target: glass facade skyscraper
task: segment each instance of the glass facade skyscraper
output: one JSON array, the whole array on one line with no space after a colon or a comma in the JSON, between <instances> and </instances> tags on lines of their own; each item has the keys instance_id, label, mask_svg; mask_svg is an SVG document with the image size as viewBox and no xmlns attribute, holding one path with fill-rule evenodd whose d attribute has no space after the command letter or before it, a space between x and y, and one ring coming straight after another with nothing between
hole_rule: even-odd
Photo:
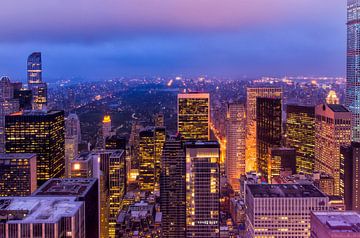
<instances>
[{"instance_id":1,"label":"glass facade skyscraper","mask_svg":"<svg viewBox=\"0 0 360 238\"><path fill-rule=\"evenodd\" d=\"M39 186L51 178L55 178L64 176L65 168L65 152L64 139L65 135L64 122L64 111L51 111L47 112L41 111L26 111L24 112L14 113L10 115L6 116L5 123L6 147L6 153L33 153L37 154L37 180Z\"/></svg>"},{"instance_id":2,"label":"glass facade skyscraper","mask_svg":"<svg viewBox=\"0 0 360 238\"><path fill-rule=\"evenodd\" d=\"M346 94L346 105L349 110L352 114L352 140L356 142L360 142L360 0L348 0L347 9L347 71Z\"/></svg>"},{"instance_id":3,"label":"glass facade skyscraper","mask_svg":"<svg viewBox=\"0 0 360 238\"><path fill-rule=\"evenodd\" d=\"M46 108L47 100L47 84L42 81L42 67L41 52L34 52L28 57L27 64L27 70L28 86L31 91L32 91L33 101L33 109L40 110L42 110Z\"/></svg>"}]
</instances>

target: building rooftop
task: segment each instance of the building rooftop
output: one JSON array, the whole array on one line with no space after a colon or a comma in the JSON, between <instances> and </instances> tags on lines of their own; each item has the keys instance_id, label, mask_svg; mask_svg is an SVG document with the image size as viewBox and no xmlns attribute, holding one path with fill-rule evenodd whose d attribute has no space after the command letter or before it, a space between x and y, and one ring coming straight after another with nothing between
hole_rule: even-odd
<instances>
[{"instance_id":1,"label":"building rooftop","mask_svg":"<svg viewBox=\"0 0 360 238\"><path fill-rule=\"evenodd\" d=\"M349 112L343 105L337 104L328 104L328 106L332 111L337 112Z\"/></svg>"},{"instance_id":2,"label":"building rooftop","mask_svg":"<svg viewBox=\"0 0 360 238\"><path fill-rule=\"evenodd\" d=\"M283 197L287 198L292 197L328 197L324 194L312 184L248 184L247 186L252 195L256 198L264 198Z\"/></svg>"},{"instance_id":3,"label":"building rooftop","mask_svg":"<svg viewBox=\"0 0 360 238\"><path fill-rule=\"evenodd\" d=\"M67 217L75 215L82 206L84 202L75 201L76 197L68 197L64 198L54 197L4 197L0 199L0 221L8 223L23 223L27 224L32 223L54 223L59 221L63 217Z\"/></svg>"},{"instance_id":4,"label":"building rooftop","mask_svg":"<svg viewBox=\"0 0 360 238\"><path fill-rule=\"evenodd\" d=\"M185 143L185 147L190 148L219 148L220 146L218 142L216 141L190 141Z\"/></svg>"},{"instance_id":5,"label":"building rooftop","mask_svg":"<svg viewBox=\"0 0 360 238\"><path fill-rule=\"evenodd\" d=\"M314 212L313 214L325 227L333 232L346 232L359 233L360 235L360 214L357 213L352 211L347 211L345 212Z\"/></svg>"},{"instance_id":6,"label":"building rooftop","mask_svg":"<svg viewBox=\"0 0 360 238\"><path fill-rule=\"evenodd\" d=\"M0 160L15 159L30 159L37 156L35 155L37 154L29 153L0 153Z\"/></svg>"},{"instance_id":7,"label":"building rooftop","mask_svg":"<svg viewBox=\"0 0 360 238\"><path fill-rule=\"evenodd\" d=\"M97 178L68 178L62 179L58 178L54 178L49 180L45 183L32 194L32 196L54 196L52 195L61 196L76 196L78 197L85 196L92 186L97 182Z\"/></svg>"},{"instance_id":8,"label":"building rooftop","mask_svg":"<svg viewBox=\"0 0 360 238\"><path fill-rule=\"evenodd\" d=\"M55 115L59 113L63 113L63 111L53 110L48 111L44 110L24 110L26 111L21 111L12 113L12 114L6 116L40 116L51 115Z\"/></svg>"}]
</instances>

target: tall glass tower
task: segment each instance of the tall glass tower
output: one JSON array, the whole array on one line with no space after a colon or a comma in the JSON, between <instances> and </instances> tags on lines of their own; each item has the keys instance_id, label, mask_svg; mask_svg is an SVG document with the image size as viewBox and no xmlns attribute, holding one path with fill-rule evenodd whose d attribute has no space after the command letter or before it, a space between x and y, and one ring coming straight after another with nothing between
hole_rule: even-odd
<instances>
[{"instance_id":1,"label":"tall glass tower","mask_svg":"<svg viewBox=\"0 0 360 238\"><path fill-rule=\"evenodd\" d=\"M28 57L27 64L27 68L28 86L31 91L32 91L33 99L33 109L38 110L42 110L46 109L47 99L47 84L42 81L42 68L41 53L39 52L34 52Z\"/></svg>"},{"instance_id":2,"label":"tall glass tower","mask_svg":"<svg viewBox=\"0 0 360 238\"><path fill-rule=\"evenodd\" d=\"M347 11L347 64L346 103L347 108L352 112L352 140L360 143L360 0L348 0Z\"/></svg>"}]
</instances>

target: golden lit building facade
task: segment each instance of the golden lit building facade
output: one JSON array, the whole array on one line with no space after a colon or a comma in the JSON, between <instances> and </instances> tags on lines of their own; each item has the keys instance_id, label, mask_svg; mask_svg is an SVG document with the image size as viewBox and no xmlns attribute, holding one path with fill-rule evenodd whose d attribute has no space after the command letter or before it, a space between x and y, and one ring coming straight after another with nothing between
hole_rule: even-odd
<instances>
[{"instance_id":1,"label":"golden lit building facade","mask_svg":"<svg viewBox=\"0 0 360 238\"><path fill-rule=\"evenodd\" d=\"M14 113L10 115L6 116L5 123L6 145L6 153L32 153L37 154L37 173L38 187L51 178L56 178L64 176L65 168L65 149L64 139L65 135L64 124L64 111L51 111L47 112L43 111L26 111L24 112Z\"/></svg>"},{"instance_id":2,"label":"golden lit building facade","mask_svg":"<svg viewBox=\"0 0 360 238\"><path fill-rule=\"evenodd\" d=\"M282 98L282 88L276 87L248 87L247 90L246 114L246 121L247 119L246 126L246 172L252 171L256 171L257 169L256 161L257 157L256 150L257 146L256 145L256 133L257 135L256 126L256 97L277 98Z\"/></svg>"},{"instance_id":3,"label":"golden lit building facade","mask_svg":"<svg viewBox=\"0 0 360 238\"><path fill-rule=\"evenodd\" d=\"M220 152L220 147L218 142L208 141L198 141L196 142L189 142L185 143L186 169L186 237L220 237L220 223L220 168L219 164Z\"/></svg>"},{"instance_id":4,"label":"golden lit building facade","mask_svg":"<svg viewBox=\"0 0 360 238\"><path fill-rule=\"evenodd\" d=\"M210 129L209 125L210 119L210 97L209 93L188 93L186 94L178 94L177 100L178 106L178 131L182 136L186 140L210 140Z\"/></svg>"},{"instance_id":5,"label":"golden lit building facade","mask_svg":"<svg viewBox=\"0 0 360 238\"><path fill-rule=\"evenodd\" d=\"M335 183L334 195L338 195L342 194L340 187L340 147L350 145L351 141L351 114L344 106L335 104L321 104L316 106L315 111L316 120L315 129L316 136L315 137L315 170L334 176L334 185Z\"/></svg>"},{"instance_id":6,"label":"golden lit building facade","mask_svg":"<svg viewBox=\"0 0 360 238\"><path fill-rule=\"evenodd\" d=\"M18 153L0 153L0 196L28 196L32 194L37 188L36 166L36 154Z\"/></svg>"},{"instance_id":7,"label":"golden lit building facade","mask_svg":"<svg viewBox=\"0 0 360 238\"><path fill-rule=\"evenodd\" d=\"M150 191L159 190L160 179L161 167L161 158L162 152L166 137L166 132L164 127L148 127L139 132L139 158L140 156L139 175L140 189L143 191Z\"/></svg>"},{"instance_id":8,"label":"golden lit building facade","mask_svg":"<svg viewBox=\"0 0 360 238\"><path fill-rule=\"evenodd\" d=\"M226 131L226 167L225 165L227 179L230 184L235 191L240 191L240 184L239 180L241 175L245 175L245 170L246 164L245 157L245 153L246 145L245 147L246 129L245 131L246 123L246 109L244 104L238 103L229 103L227 112Z\"/></svg>"},{"instance_id":9,"label":"golden lit building facade","mask_svg":"<svg viewBox=\"0 0 360 238\"><path fill-rule=\"evenodd\" d=\"M297 173L312 174L314 170L314 161L315 139L315 107L313 106L287 105L286 108L287 115L286 124L286 146L290 148L296 148L296 168Z\"/></svg>"}]
</instances>

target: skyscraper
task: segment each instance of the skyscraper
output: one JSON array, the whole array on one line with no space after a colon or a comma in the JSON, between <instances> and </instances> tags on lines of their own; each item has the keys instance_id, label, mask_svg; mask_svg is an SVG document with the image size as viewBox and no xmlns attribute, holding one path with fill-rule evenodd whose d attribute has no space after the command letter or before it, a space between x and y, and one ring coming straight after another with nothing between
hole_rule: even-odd
<instances>
[{"instance_id":1,"label":"skyscraper","mask_svg":"<svg viewBox=\"0 0 360 238\"><path fill-rule=\"evenodd\" d=\"M308 238L310 235L310 216L312 211L327 211L329 208L329 198L314 186L306 184L278 184L274 185L264 184L248 184L246 187L246 237L285 237Z\"/></svg>"},{"instance_id":2,"label":"skyscraper","mask_svg":"<svg viewBox=\"0 0 360 238\"><path fill-rule=\"evenodd\" d=\"M256 128L257 136L256 134L257 156L257 164L258 170L267 180L268 176L268 152L270 148L280 147L282 142L282 106L280 98L268 98L258 97L256 100Z\"/></svg>"},{"instance_id":3,"label":"skyscraper","mask_svg":"<svg viewBox=\"0 0 360 238\"><path fill-rule=\"evenodd\" d=\"M228 105L226 127L226 173L227 179L230 184L235 191L240 191L240 184L239 180L241 175L245 175L245 166L246 168L245 154L246 124L246 112L245 105L240 103L230 103Z\"/></svg>"},{"instance_id":4,"label":"skyscraper","mask_svg":"<svg viewBox=\"0 0 360 238\"><path fill-rule=\"evenodd\" d=\"M360 75L357 73L360 69L360 54L358 53L360 49L360 13L359 15L360 7L360 0L348 0L347 3L347 71L346 94L346 106L352 114L352 141L360 142L360 97L358 96L360 93Z\"/></svg>"},{"instance_id":5,"label":"skyscraper","mask_svg":"<svg viewBox=\"0 0 360 238\"><path fill-rule=\"evenodd\" d=\"M27 196L34 192L37 188L36 167L36 154L14 153L0 153L0 196Z\"/></svg>"},{"instance_id":6,"label":"skyscraper","mask_svg":"<svg viewBox=\"0 0 360 238\"><path fill-rule=\"evenodd\" d=\"M144 191L153 191L159 189L160 176L161 168L161 158L164 142L165 144L166 135L165 128L161 127L148 127L141 131L140 131L139 154L140 164L139 169L139 173L140 189Z\"/></svg>"},{"instance_id":7,"label":"skyscraper","mask_svg":"<svg viewBox=\"0 0 360 238\"><path fill-rule=\"evenodd\" d=\"M267 163L268 169L268 182L271 183L274 176L279 176L282 171L288 171L292 174L296 174L296 150L293 148L277 147L279 148L269 148L268 151L268 165Z\"/></svg>"},{"instance_id":8,"label":"skyscraper","mask_svg":"<svg viewBox=\"0 0 360 238\"><path fill-rule=\"evenodd\" d=\"M185 142L186 170L186 237L220 237L220 226L219 222L220 216L220 168L219 164L220 154L220 146L218 142L208 141Z\"/></svg>"},{"instance_id":9,"label":"skyscraper","mask_svg":"<svg viewBox=\"0 0 360 238\"><path fill-rule=\"evenodd\" d=\"M340 147L350 145L351 129L351 114L344 106L335 104L321 104L316 106L315 111L316 120L315 131L315 170L317 171L324 172L333 176L335 184L334 195L342 195L340 189Z\"/></svg>"},{"instance_id":10,"label":"skyscraper","mask_svg":"<svg viewBox=\"0 0 360 238\"><path fill-rule=\"evenodd\" d=\"M210 140L210 129L209 125L210 119L210 95L207 93L188 93L186 94L178 94L177 100L178 106L178 131L182 136L186 140Z\"/></svg>"},{"instance_id":11,"label":"skyscraper","mask_svg":"<svg viewBox=\"0 0 360 238\"><path fill-rule=\"evenodd\" d=\"M341 156L340 179L341 177L340 186L340 192L343 196L345 204L346 210L351 210L360 211L360 151L360 142L352 142L351 145L346 146L342 146L340 150Z\"/></svg>"},{"instance_id":12,"label":"skyscraper","mask_svg":"<svg viewBox=\"0 0 360 238\"><path fill-rule=\"evenodd\" d=\"M71 136L76 136L79 144L81 141L81 134L80 121L76 113L70 113L68 117L66 118L65 123L66 135Z\"/></svg>"},{"instance_id":13,"label":"skyscraper","mask_svg":"<svg viewBox=\"0 0 360 238\"><path fill-rule=\"evenodd\" d=\"M27 68L28 86L31 91L32 89L33 103L33 109L38 110L42 110L46 108L47 100L47 84L42 81L42 66L41 53L39 52L34 52L28 57L27 64Z\"/></svg>"},{"instance_id":14,"label":"skyscraper","mask_svg":"<svg viewBox=\"0 0 360 238\"><path fill-rule=\"evenodd\" d=\"M47 112L41 111L27 111L23 112L15 113L6 116L5 123L6 145L6 153L33 153L37 154L37 178L39 186L51 178L61 177L64 176L65 168L64 137L65 133L64 126L64 115L63 111L51 111Z\"/></svg>"},{"instance_id":15,"label":"skyscraper","mask_svg":"<svg viewBox=\"0 0 360 238\"><path fill-rule=\"evenodd\" d=\"M111 136L111 129L112 125L111 123L111 119L110 115L105 115L102 122L103 123L102 126L102 134L104 142L105 143L106 138L110 136Z\"/></svg>"},{"instance_id":16,"label":"skyscraper","mask_svg":"<svg viewBox=\"0 0 360 238\"><path fill-rule=\"evenodd\" d=\"M88 237L85 231L85 215L84 202L80 201L77 201L75 197L8 197L0 198L0 213L2 216L2 220L0 224L0 237L47 237L56 238L67 237L86 238Z\"/></svg>"},{"instance_id":17,"label":"skyscraper","mask_svg":"<svg viewBox=\"0 0 360 238\"><path fill-rule=\"evenodd\" d=\"M274 98L282 98L282 88L274 87L248 87L247 90L246 114L247 118L246 135L246 171L253 171L257 170L256 159L257 161L257 157L256 150L257 152L256 137L257 133L256 116L257 107L256 102L257 97Z\"/></svg>"},{"instance_id":18,"label":"skyscraper","mask_svg":"<svg viewBox=\"0 0 360 238\"><path fill-rule=\"evenodd\" d=\"M174 238L181 238L185 237L186 217L186 187L185 183L186 165L184 149L180 138L176 137L172 137L167 139L164 145L163 154L161 158L162 166L160 185L160 200L162 216L162 233L163 237Z\"/></svg>"},{"instance_id":19,"label":"skyscraper","mask_svg":"<svg viewBox=\"0 0 360 238\"><path fill-rule=\"evenodd\" d=\"M32 195L32 197L52 197L56 198L67 197L76 197L76 201L80 201L84 202L85 214L85 230L86 238L99 238L99 199L98 180L95 178L68 178L62 179L58 178L54 178L49 180L36 190ZM55 215L51 213L47 215Z\"/></svg>"},{"instance_id":20,"label":"skyscraper","mask_svg":"<svg viewBox=\"0 0 360 238\"><path fill-rule=\"evenodd\" d=\"M286 146L290 148L296 148L296 159L297 173L313 174L314 166L314 159L315 137L315 107L313 106L287 105L286 108L287 117L286 122Z\"/></svg>"}]
</instances>

